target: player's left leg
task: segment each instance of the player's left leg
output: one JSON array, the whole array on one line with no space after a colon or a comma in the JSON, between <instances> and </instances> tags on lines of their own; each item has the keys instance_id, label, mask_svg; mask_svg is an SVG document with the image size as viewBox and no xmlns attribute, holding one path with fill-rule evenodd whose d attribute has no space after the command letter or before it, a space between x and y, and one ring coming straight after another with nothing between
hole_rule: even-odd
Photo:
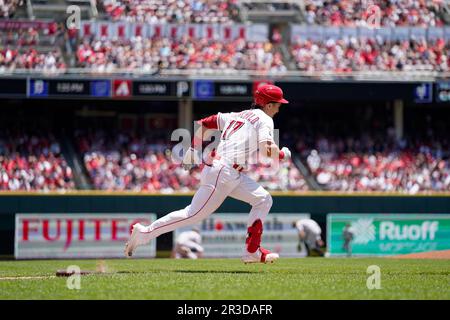
<instances>
[{"instance_id":1,"label":"player's left leg","mask_svg":"<svg viewBox=\"0 0 450 320\"><path fill-rule=\"evenodd\" d=\"M271 208L273 201L271 195L260 185L245 174L241 174L241 180L239 185L231 192L229 196L248 203L252 206L249 216L248 223L248 232L246 242L246 249L244 253L243 260L245 262L272 262L279 258L279 255L261 247L261 241L263 230L263 224Z\"/></svg>"},{"instance_id":2,"label":"player's left leg","mask_svg":"<svg viewBox=\"0 0 450 320\"><path fill-rule=\"evenodd\" d=\"M202 172L201 185L195 194L190 205L180 210L174 211L158 219L148 226L138 223L133 226L132 232L130 238L125 247L125 255L130 257L138 246L147 244L153 239L160 235L174 230L177 228L194 224L204 219L214 212L221 205L228 195L239 183L239 174L235 169L221 165L217 163L211 167L205 167Z\"/></svg>"}]
</instances>

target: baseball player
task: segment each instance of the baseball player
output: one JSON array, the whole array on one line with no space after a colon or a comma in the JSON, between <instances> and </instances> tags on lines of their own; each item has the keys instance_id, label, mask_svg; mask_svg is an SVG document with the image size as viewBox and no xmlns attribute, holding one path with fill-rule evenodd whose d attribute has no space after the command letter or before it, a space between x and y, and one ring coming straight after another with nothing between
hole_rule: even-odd
<instances>
[{"instance_id":1,"label":"baseball player","mask_svg":"<svg viewBox=\"0 0 450 320\"><path fill-rule=\"evenodd\" d=\"M324 253L321 248L324 244L321 238L321 229L317 222L311 219L301 219L296 222L296 227L299 233L299 240L304 243L308 253L308 256L311 256L313 252L314 252L320 256L324 256Z\"/></svg>"},{"instance_id":2,"label":"baseball player","mask_svg":"<svg viewBox=\"0 0 450 320\"><path fill-rule=\"evenodd\" d=\"M203 141L203 136L206 130L219 130L221 135L217 148L213 150L213 160L205 165L201 173L200 186L193 198L191 204L184 208L170 213L147 226L138 223L133 226L130 238L125 247L125 255L130 258L137 246L146 244L152 239L164 233L172 231L177 228L194 224L208 217L222 204L228 196L248 203L252 206L248 219L246 245L242 259L244 263L272 262L278 259L279 255L263 248L261 242L263 231L263 223L272 205L271 195L261 186L245 174L249 161L255 154L259 153L276 161L291 158L291 151L285 147L280 150L274 141L274 127L273 118L279 111L281 105L289 102L283 98L283 89L271 84L263 84L254 92L254 101L251 108L237 113L219 113L205 118L198 121L199 127L195 132L191 146L185 154L181 165L186 169L190 169L202 159L202 154L198 150Z\"/></svg>"},{"instance_id":3,"label":"baseball player","mask_svg":"<svg viewBox=\"0 0 450 320\"><path fill-rule=\"evenodd\" d=\"M187 231L180 233L176 240L174 248L174 252L175 258L183 258L196 259L201 257L204 251L203 247L201 246L202 238L200 232L198 228L194 228L190 231Z\"/></svg>"},{"instance_id":4,"label":"baseball player","mask_svg":"<svg viewBox=\"0 0 450 320\"><path fill-rule=\"evenodd\" d=\"M354 230L350 223L347 223L344 228L343 230L342 237L344 241L343 246L343 250L347 253L347 257L351 257L352 253L352 247L351 243L354 238Z\"/></svg>"}]
</instances>

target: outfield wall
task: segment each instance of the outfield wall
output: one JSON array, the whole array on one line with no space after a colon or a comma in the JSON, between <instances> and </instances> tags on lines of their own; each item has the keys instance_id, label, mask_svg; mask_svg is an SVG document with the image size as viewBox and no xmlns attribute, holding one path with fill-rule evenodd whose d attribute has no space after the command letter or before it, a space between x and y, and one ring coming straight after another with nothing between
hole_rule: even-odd
<instances>
[{"instance_id":1,"label":"outfield wall","mask_svg":"<svg viewBox=\"0 0 450 320\"><path fill-rule=\"evenodd\" d=\"M191 202L192 194L174 195L159 195L130 193L78 192L62 194L10 193L0 193L0 255L14 255L14 243L15 213L22 213L113 213L156 213L159 217L169 212L186 206ZM408 196L397 194L388 195L384 194L362 194L354 195L334 193L316 193L299 194L291 193L272 193L274 201L271 213L309 213L313 219L319 222L326 233L326 214L331 213L360 213L385 214L408 213L435 214L450 213L450 193L446 194L420 195ZM224 213L240 213L249 211L251 206L233 199L227 199L217 211ZM159 238L157 244L157 250L167 250L171 248L172 238L171 233Z\"/></svg>"}]
</instances>

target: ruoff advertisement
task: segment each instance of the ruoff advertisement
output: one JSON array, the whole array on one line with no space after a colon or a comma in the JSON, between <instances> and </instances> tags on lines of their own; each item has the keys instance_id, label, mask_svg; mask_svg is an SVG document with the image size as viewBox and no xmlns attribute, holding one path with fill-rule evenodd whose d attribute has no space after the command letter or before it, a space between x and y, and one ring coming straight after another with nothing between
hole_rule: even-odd
<instances>
[{"instance_id":1,"label":"ruoff advertisement","mask_svg":"<svg viewBox=\"0 0 450 320\"><path fill-rule=\"evenodd\" d=\"M138 223L149 224L156 219L156 214L56 214L16 214L15 235L15 259L76 258L124 258L123 250L133 224ZM156 241L152 240L148 245L136 252L135 257L151 258L156 256Z\"/></svg>"},{"instance_id":2,"label":"ruoff advertisement","mask_svg":"<svg viewBox=\"0 0 450 320\"><path fill-rule=\"evenodd\" d=\"M215 213L208 218L194 225L174 230L174 245L179 234L184 231L188 231L195 227L199 229L202 237L202 244L204 251L203 256L207 258L230 257L241 257L244 249L247 232L248 213L242 214L227 214ZM297 229L293 225L296 221L302 218L309 218L311 214L276 214L270 213L265 220L262 241L262 246L274 252L279 253L281 257L299 257L307 255L304 249L298 251L299 238Z\"/></svg>"},{"instance_id":3,"label":"ruoff advertisement","mask_svg":"<svg viewBox=\"0 0 450 320\"><path fill-rule=\"evenodd\" d=\"M450 214L348 214L329 214L327 217L327 241L328 249L331 255L343 255L347 253L344 249L344 237L343 232L345 227L353 234L353 238L350 242L351 254L356 255L388 255L405 254L438 250L445 250L450 249Z\"/></svg>"}]
</instances>

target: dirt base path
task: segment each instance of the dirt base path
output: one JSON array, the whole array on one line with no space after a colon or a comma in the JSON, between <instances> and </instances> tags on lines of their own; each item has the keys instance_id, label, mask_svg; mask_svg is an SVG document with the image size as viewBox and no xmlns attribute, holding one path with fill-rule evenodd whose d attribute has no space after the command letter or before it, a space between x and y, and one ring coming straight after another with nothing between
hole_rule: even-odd
<instances>
[{"instance_id":1,"label":"dirt base path","mask_svg":"<svg viewBox=\"0 0 450 320\"><path fill-rule=\"evenodd\" d=\"M417 253L407 254L394 256L390 256L389 258L400 259L450 259L450 250L445 250L441 251L434 251Z\"/></svg>"}]
</instances>

